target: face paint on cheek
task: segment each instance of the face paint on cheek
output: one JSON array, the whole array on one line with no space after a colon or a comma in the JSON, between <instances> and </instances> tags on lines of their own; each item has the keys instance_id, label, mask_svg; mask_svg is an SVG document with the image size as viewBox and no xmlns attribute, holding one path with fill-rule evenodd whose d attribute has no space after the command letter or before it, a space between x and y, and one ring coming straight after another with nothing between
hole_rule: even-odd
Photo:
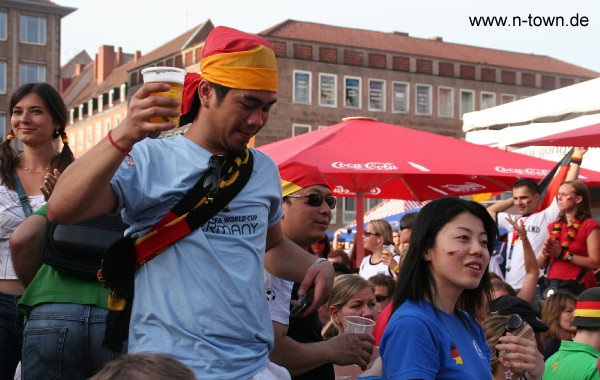
<instances>
[{"instance_id":1,"label":"face paint on cheek","mask_svg":"<svg viewBox=\"0 0 600 380\"><path fill-rule=\"evenodd\" d=\"M458 254L458 250L456 251L454 251L446 252L447 255L451 257L456 256Z\"/></svg>"}]
</instances>

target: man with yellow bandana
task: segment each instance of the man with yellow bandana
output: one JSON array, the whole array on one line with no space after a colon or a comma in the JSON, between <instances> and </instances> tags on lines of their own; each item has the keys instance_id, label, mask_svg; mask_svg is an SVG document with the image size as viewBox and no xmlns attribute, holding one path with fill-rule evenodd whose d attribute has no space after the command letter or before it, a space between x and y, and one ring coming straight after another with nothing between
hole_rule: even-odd
<instances>
[{"instance_id":1,"label":"man with yellow bandana","mask_svg":"<svg viewBox=\"0 0 600 380\"><path fill-rule=\"evenodd\" d=\"M245 186L227 207L136 270L134 300L129 332L129 352L157 352L169 355L189 366L200 379L287 379L289 375L286 370L270 362L268 356L273 346L273 332L264 292L263 267L279 277L302 283L300 293L315 285L315 301L307 313L314 311L323 300L332 285L334 274L330 264L315 261L314 257L284 237L281 230L281 186L277 166L270 158L258 151L250 149L254 161L253 172ZM228 155L245 150L250 139L265 126L271 107L277 102L277 67L272 45L262 38L225 27L217 27L208 36L204 47L200 74L194 81L186 80L182 113L191 115L191 126L185 134L166 139L145 139L151 132L164 131L176 127L173 122L150 123L151 117L176 117L178 101L152 94L169 89L165 83L146 83L132 96L126 118L110 134L63 173L47 206L48 217L53 222L72 223L108 212L119 212L131 227L125 234L136 238L146 233L198 180L208 169L209 159L214 155Z\"/></svg>"}]
</instances>

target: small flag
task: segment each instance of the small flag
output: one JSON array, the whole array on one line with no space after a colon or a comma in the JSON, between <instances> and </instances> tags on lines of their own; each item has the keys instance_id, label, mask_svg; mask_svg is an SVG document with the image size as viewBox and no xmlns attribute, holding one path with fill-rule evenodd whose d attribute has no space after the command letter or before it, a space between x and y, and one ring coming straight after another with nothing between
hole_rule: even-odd
<instances>
[{"instance_id":1,"label":"small flag","mask_svg":"<svg viewBox=\"0 0 600 380\"><path fill-rule=\"evenodd\" d=\"M451 347L451 353L452 357L456 364L461 365L463 364L463 361L457 348L453 345Z\"/></svg>"},{"instance_id":2,"label":"small flag","mask_svg":"<svg viewBox=\"0 0 600 380\"><path fill-rule=\"evenodd\" d=\"M538 211L548 208L556 196L559 188L561 184L565 179L569 170L571 158L574 151L573 147L539 183L540 197L541 200L538 207Z\"/></svg>"}]
</instances>

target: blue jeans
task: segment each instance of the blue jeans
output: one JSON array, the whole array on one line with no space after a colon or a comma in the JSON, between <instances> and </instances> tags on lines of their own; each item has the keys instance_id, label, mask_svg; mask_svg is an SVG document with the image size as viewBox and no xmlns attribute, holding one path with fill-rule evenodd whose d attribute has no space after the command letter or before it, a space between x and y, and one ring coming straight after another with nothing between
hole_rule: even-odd
<instances>
[{"instance_id":1,"label":"blue jeans","mask_svg":"<svg viewBox=\"0 0 600 380\"><path fill-rule=\"evenodd\" d=\"M107 310L96 306L64 303L48 303L35 306L31 311L24 330L23 337L22 380L35 379L85 379L94 375L108 362L122 354L115 353L101 346L105 331Z\"/></svg>"},{"instance_id":2,"label":"blue jeans","mask_svg":"<svg viewBox=\"0 0 600 380\"><path fill-rule=\"evenodd\" d=\"M12 380L18 363L21 359L22 334L23 330L23 315L19 312L17 307L20 296L11 295L0 292L0 380Z\"/></svg>"}]
</instances>

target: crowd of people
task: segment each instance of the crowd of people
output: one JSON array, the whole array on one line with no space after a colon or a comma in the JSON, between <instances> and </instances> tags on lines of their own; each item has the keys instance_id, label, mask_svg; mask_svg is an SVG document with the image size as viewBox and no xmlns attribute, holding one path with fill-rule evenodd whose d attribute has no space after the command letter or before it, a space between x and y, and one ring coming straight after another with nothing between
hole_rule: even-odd
<instances>
[{"instance_id":1,"label":"crowd of people","mask_svg":"<svg viewBox=\"0 0 600 380\"><path fill-rule=\"evenodd\" d=\"M126 118L90 151L74 161L65 132L67 110L58 92L46 83L23 85L10 100L11 130L0 151L0 379L13 379L19 362L21 379L63 378L68 379L330 379L345 375L352 379L600 379L600 292L594 272L600 267L600 226L592 219L590 193L577 176L586 148L575 148L568 173L555 198L540 207L540 190L534 180L520 179L514 184L512 198L489 206L455 197L441 197L402 217L397 231L384 219L369 221L361 237L366 254L358 263L355 246L348 253L326 237L336 200L324 175L316 167L294 162L277 166L268 156L246 146L267 122L270 109L277 101L277 67L273 46L263 38L226 27L217 27L207 36L199 74L187 74L182 109L192 124L185 134L163 139L146 138L152 133L178 127L167 118L177 116L178 100L156 95L170 86L163 83L146 83L132 96ZM42 259L48 223L71 224L109 213L119 214L130 227L124 232L130 243L134 286L130 297L120 298L119 291L57 270ZM500 228L507 232L504 265L490 265L502 251L495 248ZM230 185L241 180L243 170L251 171L234 196L221 205ZM367 331L356 333L348 329L348 318L363 317ZM140 248L157 237L168 242L143 257ZM215 204L211 220L195 224L195 217ZM168 156L191 157L173 166ZM188 201L200 188L203 193L194 202ZM122 342L112 334L125 331ZM165 122L149 122L155 116ZM14 139L23 144L15 150Z\"/></svg>"}]
</instances>

